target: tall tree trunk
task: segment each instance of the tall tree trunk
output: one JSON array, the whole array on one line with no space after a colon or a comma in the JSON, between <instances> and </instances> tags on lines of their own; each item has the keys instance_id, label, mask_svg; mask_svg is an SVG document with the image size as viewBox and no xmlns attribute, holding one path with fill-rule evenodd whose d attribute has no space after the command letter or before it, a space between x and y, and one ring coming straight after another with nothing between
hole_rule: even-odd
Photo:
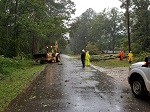
<instances>
[{"instance_id":1,"label":"tall tree trunk","mask_svg":"<svg viewBox=\"0 0 150 112\"><path fill-rule=\"evenodd\" d=\"M16 0L15 9L15 14L14 27L14 38L13 43L14 47L13 45L14 50L13 48L14 52L13 50L14 53L12 54L15 56L17 56L18 52L18 27L17 23L18 13L18 0Z\"/></svg>"},{"instance_id":2,"label":"tall tree trunk","mask_svg":"<svg viewBox=\"0 0 150 112\"><path fill-rule=\"evenodd\" d=\"M38 40L35 34L33 32L32 34L32 55L33 55L39 52L38 41Z\"/></svg>"},{"instance_id":3,"label":"tall tree trunk","mask_svg":"<svg viewBox=\"0 0 150 112\"><path fill-rule=\"evenodd\" d=\"M129 10L129 3L130 5L129 0L127 0L126 12L127 16L127 26L128 38L128 44L129 50L128 48L129 52L131 51L130 38L130 23Z\"/></svg>"}]
</instances>

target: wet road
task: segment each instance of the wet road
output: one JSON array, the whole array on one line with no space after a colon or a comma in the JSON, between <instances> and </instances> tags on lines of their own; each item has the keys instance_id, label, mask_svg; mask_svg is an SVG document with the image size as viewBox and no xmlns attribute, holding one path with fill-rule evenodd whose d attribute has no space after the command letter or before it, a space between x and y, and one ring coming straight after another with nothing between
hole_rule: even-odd
<instances>
[{"instance_id":1,"label":"wet road","mask_svg":"<svg viewBox=\"0 0 150 112\"><path fill-rule=\"evenodd\" d=\"M22 94L19 98L12 102L8 109L4 112L150 112L150 97L146 100L141 100L134 98L131 92L130 88L124 85L120 82L114 79L113 78L102 73L101 72L89 67L82 68L80 60L75 59L65 55L61 55L62 59L60 63L49 64L46 68L32 85L27 91Z\"/></svg>"}]
</instances>

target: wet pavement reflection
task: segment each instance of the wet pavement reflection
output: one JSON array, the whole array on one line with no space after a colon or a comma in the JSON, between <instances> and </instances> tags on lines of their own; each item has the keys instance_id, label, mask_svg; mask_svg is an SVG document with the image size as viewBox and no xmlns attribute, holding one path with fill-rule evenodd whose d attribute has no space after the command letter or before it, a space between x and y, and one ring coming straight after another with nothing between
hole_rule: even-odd
<instances>
[{"instance_id":1,"label":"wet pavement reflection","mask_svg":"<svg viewBox=\"0 0 150 112\"><path fill-rule=\"evenodd\" d=\"M150 97L146 100L141 100L134 98L129 87L125 86L121 83L115 79L93 68L89 67L82 68L81 61L76 59L65 55L61 55L61 62L48 64L45 70L39 76L31 86L21 95L12 102L9 106L6 112L150 112Z\"/></svg>"}]
</instances>

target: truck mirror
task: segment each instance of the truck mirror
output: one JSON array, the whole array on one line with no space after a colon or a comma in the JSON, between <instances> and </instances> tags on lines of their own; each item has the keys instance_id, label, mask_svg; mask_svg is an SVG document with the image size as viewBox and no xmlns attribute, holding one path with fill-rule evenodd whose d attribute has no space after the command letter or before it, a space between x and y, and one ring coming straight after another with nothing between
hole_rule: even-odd
<instances>
[{"instance_id":1,"label":"truck mirror","mask_svg":"<svg viewBox=\"0 0 150 112\"><path fill-rule=\"evenodd\" d=\"M150 57L148 55L145 59L145 60L147 67L150 66Z\"/></svg>"},{"instance_id":2,"label":"truck mirror","mask_svg":"<svg viewBox=\"0 0 150 112\"><path fill-rule=\"evenodd\" d=\"M146 56L144 65L141 66L145 67L148 67L148 56L147 58Z\"/></svg>"}]
</instances>

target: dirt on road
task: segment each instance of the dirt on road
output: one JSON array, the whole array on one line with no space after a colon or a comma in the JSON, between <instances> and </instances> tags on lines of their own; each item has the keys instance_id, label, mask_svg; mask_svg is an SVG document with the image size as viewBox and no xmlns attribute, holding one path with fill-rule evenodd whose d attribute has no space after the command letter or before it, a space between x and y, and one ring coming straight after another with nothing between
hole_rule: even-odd
<instances>
[{"instance_id":1,"label":"dirt on road","mask_svg":"<svg viewBox=\"0 0 150 112\"><path fill-rule=\"evenodd\" d=\"M122 67L108 68L104 68L92 65L91 64L92 67L106 74L107 75L108 75L114 78L119 81L120 81L124 84L126 85L124 86L129 86L127 78L128 76L129 71L129 67Z\"/></svg>"}]
</instances>

